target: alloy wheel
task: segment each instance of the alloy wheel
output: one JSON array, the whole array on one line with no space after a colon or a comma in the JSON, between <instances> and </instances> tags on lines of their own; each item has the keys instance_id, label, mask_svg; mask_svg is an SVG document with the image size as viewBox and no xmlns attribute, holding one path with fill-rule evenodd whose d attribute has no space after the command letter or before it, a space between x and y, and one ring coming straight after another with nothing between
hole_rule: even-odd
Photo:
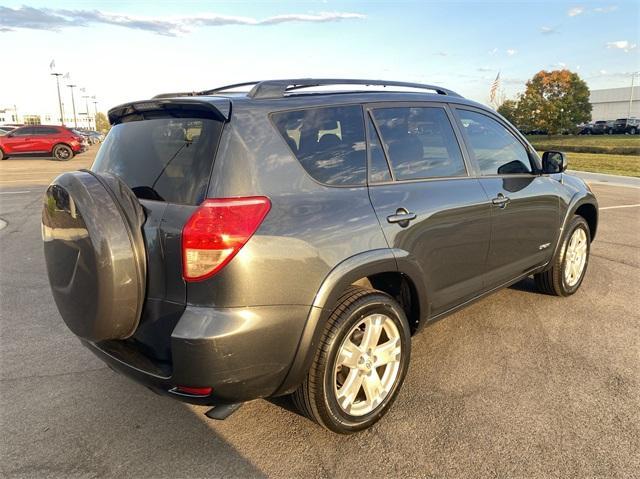
<instances>
[{"instance_id":1,"label":"alloy wheel","mask_svg":"<svg viewBox=\"0 0 640 479\"><path fill-rule=\"evenodd\" d=\"M397 326L391 318L383 314L376 313L363 318L351 329L340 346L334 370L334 393L340 407L344 412L353 416L362 416L371 412L382 403L393 387L398 377L402 352L400 334Z\"/></svg>"},{"instance_id":2,"label":"alloy wheel","mask_svg":"<svg viewBox=\"0 0 640 479\"><path fill-rule=\"evenodd\" d=\"M588 251L587 246L587 237L585 231L581 228L577 228L572 234L567 246L565 254L564 273L565 284L569 287L573 287L580 279L586 265Z\"/></svg>"}]
</instances>

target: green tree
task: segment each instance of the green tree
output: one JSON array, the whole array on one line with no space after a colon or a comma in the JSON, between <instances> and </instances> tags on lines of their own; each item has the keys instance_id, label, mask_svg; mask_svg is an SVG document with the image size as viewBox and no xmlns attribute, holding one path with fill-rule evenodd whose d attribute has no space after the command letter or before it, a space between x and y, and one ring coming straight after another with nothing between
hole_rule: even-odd
<instances>
[{"instance_id":1,"label":"green tree","mask_svg":"<svg viewBox=\"0 0 640 479\"><path fill-rule=\"evenodd\" d=\"M96 115L96 130L102 132L106 133L110 128L110 125L108 120L105 114L99 111Z\"/></svg>"},{"instance_id":2,"label":"green tree","mask_svg":"<svg viewBox=\"0 0 640 479\"><path fill-rule=\"evenodd\" d=\"M498 107L497 112L507 119L511 123L519 127L518 108L518 100L506 100Z\"/></svg>"},{"instance_id":3,"label":"green tree","mask_svg":"<svg viewBox=\"0 0 640 479\"><path fill-rule=\"evenodd\" d=\"M525 91L517 105L517 117L519 121L518 128L526 125L527 129L545 130L550 134L556 134L574 129L577 124L589 121L591 117L591 105L589 101L589 90L587 84L575 73L564 69L552 71L540 71L532 79L527 82Z\"/></svg>"}]
</instances>

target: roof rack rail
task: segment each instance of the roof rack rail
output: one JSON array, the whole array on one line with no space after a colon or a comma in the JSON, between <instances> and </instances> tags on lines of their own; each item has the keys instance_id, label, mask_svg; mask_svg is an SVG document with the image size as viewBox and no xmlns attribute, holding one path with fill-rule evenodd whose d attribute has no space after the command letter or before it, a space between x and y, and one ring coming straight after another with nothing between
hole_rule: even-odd
<instances>
[{"instance_id":1,"label":"roof rack rail","mask_svg":"<svg viewBox=\"0 0 640 479\"><path fill-rule=\"evenodd\" d=\"M254 81L252 82L246 82L222 86L207 90L199 91L184 92L166 93L156 95L151 99L157 99L178 97L193 96L210 95L230 90L236 88L246 86L257 85L261 81Z\"/></svg>"},{"instance_id":2,"label":"roof rack rail","mask_svg":"<svg viewBox=\"0 0 640 479\"><path fill-rule=\"evenodd\" d=\"M158 94L152 97L152 99L174 98L177 97L193 96L197 96L199 94L198 93L194 91L195 92L182 92L168 93Z\"/></svg>"},{"instance_id":3,"label":"roof rack rail","mask_svg":"<svg viewBox=\"0 0 640 479\"><path fill-rule=\"evenodd\" d=\"M362 86L402 87L432 90L438 94L459 97L463 97L454 91L433 85L407 82L379 80L353 79L318 79L309 78L305 79L270 80L240 85L256 84L247 95L251 98L258 99L274 99L284 97L286 93L300 89L320 86L337 85L364 85Z\"/></svg>"},{"instance_id":4,"label":"roof rack rail","mask_svg":"<svg viewBox=\"0 0 640 479\"><path fill-rule=\"evenodd\" d=\"M227 85L219 87L212 89L201 91L196 94L200 95L209 95L222 92L241 87L255 85L261 83L261 81L252 81L250 82L245 82L234 84Z\"/></svg>"}]
</instances>

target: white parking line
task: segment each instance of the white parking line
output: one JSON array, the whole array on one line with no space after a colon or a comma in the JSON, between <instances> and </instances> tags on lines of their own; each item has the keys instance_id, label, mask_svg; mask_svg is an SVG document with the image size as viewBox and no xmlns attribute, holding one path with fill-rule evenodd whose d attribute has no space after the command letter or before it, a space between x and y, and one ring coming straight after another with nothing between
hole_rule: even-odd
<instances>
[{"instance_id":1,"label":"white parking line","mask_svg":"<svg viewBox=\"0 0 640 479\"><path fill-rule=\"evenodd\" d=\"M605 210L623 208L627 208L640 207L640 204L632 204L630 205L624 205L614 206L602 207L598 209L600 210Z\"/></svg>"},{"instance_id":2,"label":"white parking line","mask_svg":"<svg viewBox=\"0 0 640 479\"><path fill-rule=\"evenodd\" d=\"M20 194L25 193L29 193L32 191L30 190L22 190L18 191L14 191L4 192L0 192L0 195Z\"/></svg>"}]
</instances>

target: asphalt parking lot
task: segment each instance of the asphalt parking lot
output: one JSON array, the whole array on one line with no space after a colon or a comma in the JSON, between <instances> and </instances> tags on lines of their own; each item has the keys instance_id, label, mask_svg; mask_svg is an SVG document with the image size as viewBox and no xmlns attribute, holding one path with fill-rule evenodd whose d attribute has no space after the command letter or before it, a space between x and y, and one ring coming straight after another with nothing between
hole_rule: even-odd
<instances>
[{"instance_id":1,"label":"asphalt parking lot","mask_svg":"<svg viewBox=\"0 0 640 479\"><path fill-rule=\"evenodd\" d=\"M640 465L640 188L593 185L601 206L600 226L584 285L576 295L563 299L538 294L530 281L521 282L427 328L414 339L412 365L401 393L391 412L371 430L348 438L331 434L291 411L287 401L253 401L222 423L205 418L203 408L193 407L156 395L108 369L73 337L61 320L52 299L44 267L40 236L40 202L44 187L59 170L90 166L94 150L65 163L42 160L8 160L0 163L0 217L8 224L0 232L0 444L2 477L250 477L259 476L292 477L638 477Z\"/></svg>"}]
</instances>

